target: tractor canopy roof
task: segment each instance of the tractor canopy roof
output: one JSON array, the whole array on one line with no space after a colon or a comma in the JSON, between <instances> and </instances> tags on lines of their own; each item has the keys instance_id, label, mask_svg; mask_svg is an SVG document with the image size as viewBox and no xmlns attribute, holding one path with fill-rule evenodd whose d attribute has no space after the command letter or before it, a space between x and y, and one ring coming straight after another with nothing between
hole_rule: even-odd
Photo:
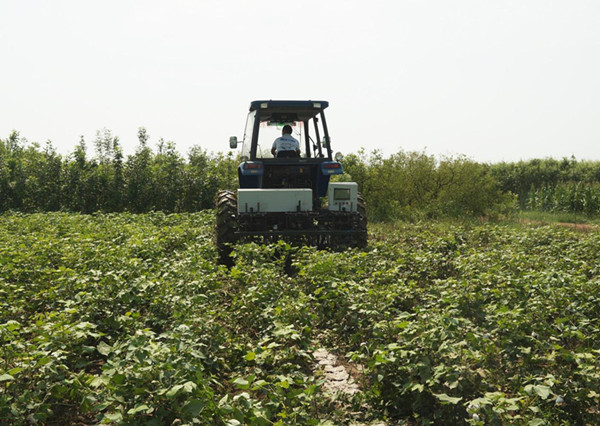
<instances>
[{"instance_id":1,"label":"tractor canopy roof","mask_svg":"<svg viewBox=\"0 0 600 426\"><path fill-rule=\"evenodd\" d=\"M315 116L328 107L328 101L294 100L257 100L250 103L250 111L260 110L261 122L266 120L286 122L293 121L305 121L310 119Z\"/></svg>"}]
</instances>

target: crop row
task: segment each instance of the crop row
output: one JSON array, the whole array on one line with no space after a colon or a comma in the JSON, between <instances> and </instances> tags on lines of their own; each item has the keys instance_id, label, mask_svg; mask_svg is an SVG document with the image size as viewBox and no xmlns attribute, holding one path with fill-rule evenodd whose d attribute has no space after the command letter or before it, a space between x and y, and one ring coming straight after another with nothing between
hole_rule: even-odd
<instances>
[{"instance_id":1,"label":"crop row","mask_svg":"<svg viewBox=\"0 0 600 426\"><path fill-rule=\"evenodd\" d=\"M304 424L415 420L419 422L488 424L492 423L570 424L599 423L600 353L599 233L595 231L585 233L554 227L501 224L402 224L373 226L368 249L333 252L279 244L264 246L251 243L235 247L235 264L230 270L217 265L213 237L214 216L211 212L184 215L146 214L79 215L75 214L3 214L0 218L0 419L18 423L123 423ZM361 391L351 396L332 395L325 390L323 373L315 367L314 350L320 347L338 355L353 373Z\"/></svg>"}]
</instances>

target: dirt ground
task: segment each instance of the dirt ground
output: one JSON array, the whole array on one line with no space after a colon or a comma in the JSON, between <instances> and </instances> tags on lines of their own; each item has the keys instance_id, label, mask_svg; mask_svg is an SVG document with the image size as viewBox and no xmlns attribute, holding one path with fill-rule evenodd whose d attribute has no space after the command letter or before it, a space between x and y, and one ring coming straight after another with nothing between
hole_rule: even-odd
<instances>
[{"instance_id":1,"label":"dirt ground","mask_svg":"<svg viewBox=\"0 0 600 426\"><path fill-rule=\"evenodd\" d=\"M597 225L578 223L556 222L550 222L536 221L525 219L520 219L519 222L522 223L538 225L553 225L570 228L577 231L586 232L590 232L600 229Z\"/></svg>"}]
</instances>

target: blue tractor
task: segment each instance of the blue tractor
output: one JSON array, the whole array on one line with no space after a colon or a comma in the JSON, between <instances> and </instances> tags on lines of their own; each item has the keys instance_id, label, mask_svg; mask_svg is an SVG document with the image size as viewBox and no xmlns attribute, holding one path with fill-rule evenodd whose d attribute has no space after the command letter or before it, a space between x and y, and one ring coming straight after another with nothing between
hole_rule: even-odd
<instances>
[{"instance_id":1,"label":"blue tractor","mask_svg":"<svg viewBox=\"0 0 600 426\"><path fill-rule=\"evenodd\" d=\"M340 152L333 157L330 138L324 112L328 105L327 101L259 100L251 102L243 140L239 142L236 136L230 138L230 149L236 149L241 143L241 163L238 168L239 186L237 193L230 191L219 191L216 206L217 215L216 236L220 263L231 264L230 253L235 242L251 240L272 241L279 239L313 245L320 248L363 247L367 245L367 220L365 206L355 182L330 182L331 176L343 174ZM299 142L300 150L275 153L274 140L281 135L285 126L291 127L293 137Z\"/></svg>"}]
</instances>

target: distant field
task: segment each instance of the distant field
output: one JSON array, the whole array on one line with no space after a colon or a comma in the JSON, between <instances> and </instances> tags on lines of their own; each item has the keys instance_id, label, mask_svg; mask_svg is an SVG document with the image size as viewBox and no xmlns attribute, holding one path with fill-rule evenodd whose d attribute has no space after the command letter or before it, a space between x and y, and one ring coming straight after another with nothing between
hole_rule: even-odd
<instances>
[{"instance_id":1,"label":"distant field","mask_svg":"<svg viewBox=\"0 0 600 426\"><path fill-rule=\"evenodd\" d=\"M211 211L193 214L0 214L0 422L63 424L127 423L170 424L328 424L413 421L452 424L600 424L600 233L594 227L583 232L564 227L520 223L497 224L432 222L421 224L370 225L370 246L363 251L325 252L306 247L238 245L236 265L230 270L217 266L213 235L214 217ZM352 392L335 394L322 361L330 355L337 356L336 366L350 374Z\"/></svg>"}]
</instances>

